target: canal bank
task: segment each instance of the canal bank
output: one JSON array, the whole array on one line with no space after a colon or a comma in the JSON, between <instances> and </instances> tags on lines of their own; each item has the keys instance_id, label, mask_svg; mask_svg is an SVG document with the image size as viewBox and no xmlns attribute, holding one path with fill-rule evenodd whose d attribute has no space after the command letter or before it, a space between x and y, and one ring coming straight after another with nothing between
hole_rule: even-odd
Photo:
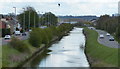
<instances>
[{"instance_id":1,"label":"canal bank","mask_svg":"<svg viewBox=\"0 0 120 69\"><path fill-rule=\"evenodd\" d=\"M44 29L43 30L45 31L43 31L46 35L41 34L43 33L39 33L40 31L38 29L40 28L35 29L39 31L37 31L37 32L37 37L44 38L44 36L50 36L52 33L52 37L50 37L51 39L45 42L50 42L48 43L44 43L44 40L42 44L42 41L41 41L38 47L31 45L30 41L29 43L29 38L28 40L24 40L24 41L18 39L14 40L12 38L12 42L13 42L11 46L9 42L7 45L3 46L2 47L2 67L14 67L18 66L18 67L23 64L25 63L22 63L27 61L33 56L37 53L41 51L41 50L45 48L42 47L48 48L46 47L51 46L49 45L55 42L53 41L59 40L65 35L67 35L69 31L73 28L72 25L68 24L63 24L61 25L57 27L52 27ZM39 38L38 38L37 39L36 36L36 35L32 34L34 35L33 38L34 38L35 36L35 40L33 40L33 42L37 41ZM34 32L36 33L35 31L31 31ZM41 37L39 36L41 36L42 35L42 37ZM29 37L30 39L30 36Z\"/></svg>"},{"instance_id":2,"label":"canal bank","mask_svg":"<svg viewBox=\"0 0 120 69\"><path fill-rule=\"evenodd\" d=\"M38 48L33 47L29 44L28 40L24 40L23 42L25 42L28 46L28 47L30 50L30 52L20 52L12 48L8 45L1 46L2 48L2 64L3 62L2 66L3 68L14 67L20 67L25 63L30 60L35 56L38 56L36 55L41 53L46 49L52 44L55 43L55 42L60 40L63 36L67 36L69 32L70 31L67 32L59 37L57 37L53 38L51 42L49 44L45 45L46 44L40 44L42 45ZM9 64L10 61L11 64ZM5 59L8 58L10 59ZM28 50L27 48L26 50Z\"/></svg>"},{"instance_id":3,"label":"canal bank","mask_svg":"<svg viewBox=\"0 0 120 69\"><path fill-rule=\"evenodd\" d=\"M86 54L91 67L118 67L118 49L110 48L100 44L97 42L98 34L96 31L88 29L89 28L84 28L84 34L86 37L86 45L85 52Z\"/></svg>"},{"instance_id":4,"label":"canal bank","mask_svg":"<svg viewBox=\"0 0 120 69\"><path fill-rule=\"evenodd\" d=\"M39 48L28 58L24 61L17 65L17 67L24 67L24 63L25 64L34 59L36 56L41 55L42 57L42 54L46 53L47 48L49 47L54 43L60 40L63 36L67 36L70 30L73 30L71 29L64 34L59 37L54 37L49 44L46 45L44 44L41 45L40 48Z\"/></svg>"},{"instance_id":5,"label":"canal bank","mask_svg":"<svg viewBox=\"0 0 120 69\"><path fill-rule=\"evenodd\" d=\"M84 34L83 36L82 29L80 28L75 28L71 31L70 32L68 36L63 36L63 38L59 41L58 41L55 43L54 43L43 52L45 53L39 54L37 55L39 56L37 56L29 62L22 67L89 67L89 64L86 57L84 53L85 39Z\"/></svg>"}]
</instances>

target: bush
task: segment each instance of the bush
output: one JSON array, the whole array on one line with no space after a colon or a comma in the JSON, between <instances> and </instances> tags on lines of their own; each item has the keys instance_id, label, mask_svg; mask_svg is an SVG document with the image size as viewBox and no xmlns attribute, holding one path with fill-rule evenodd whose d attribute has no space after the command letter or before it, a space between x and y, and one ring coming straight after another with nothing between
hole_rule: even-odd
<instances>
[{"instance_id":1,"label":"bush","mask_svg":"<svg viewBox=\"0 0 120 69\"><path fill-rule=\"evenodd\" d=\"M42 44L48 44L49 42L48 36L46 32L44 31L46 30L41 30L41 31L40 35L41 33Z\"/></svg>"},{"instance_id":2,"label":"bush","mask_svg":"<svg viewBox=\"0 0 120 69\"><path fill-rule=\"evenodd\" d=\"M60 36L71 30L71 29L74 27L70 24L63 23L65 24L61 24L61 25L57 27L58 35L59 36Z\"/></svg>"},{"instance_id":3,"label":"bush","mask_svg":"<svg viewBox=\"0 0 120 69\"><path fill-rule=\"evenodd\" d=\"M21 52L29 51L28 48L27 44L20 40L14 37L12 37L12 39L9 44L10 44L11 47Z\"/></svg>"},{"instance_id":4,"label":"bush","mask_svg":"<svg viewBox=\"0 0 120 69\"><path fill-rule=\"evenodd\" d=\"M39 47L42 42L42 38L41 33L42 30L39 28L36 28L32 29L32 30L29 37L29 42L32 46Z\"/></svg>"},{"instance_id":5,"label":"bush","mask_svg":"<svg viewBox=\"0 0 120 69\"><path fill-rule=\"evenodd\" d=\"M54 36L57 36L58 30L57 32L57 28L55 26L51 26L50 28Z\"/></svg>"},{"instance_id":6,"label":"bush","mask_svg":"<svg viewBox=\"0 0 120 69\"><path fill-rule=\"evenodd\" d=\"M52 37L58 36L58 37L66 33L67 32L71 29L72 29L72 25L70 24L63 24L57 27L57 28L54 26L53 26L46 28L42 29L38 28L33 28L31 34L30 32L29 43L33 46L38 47L42 44L47 44L54 38Z\"/></svg>"},{"instance_id":7,"label":"bush","mask_svg":"<svg viewBox=\"0 0 120 69\"><path fill-rule=\"evenodd\" d=\"M49 28L45 28L44 30L46 33L49 40L50 42L52 40L53 36L53 31Z\"/></svg>"}]
</instances>

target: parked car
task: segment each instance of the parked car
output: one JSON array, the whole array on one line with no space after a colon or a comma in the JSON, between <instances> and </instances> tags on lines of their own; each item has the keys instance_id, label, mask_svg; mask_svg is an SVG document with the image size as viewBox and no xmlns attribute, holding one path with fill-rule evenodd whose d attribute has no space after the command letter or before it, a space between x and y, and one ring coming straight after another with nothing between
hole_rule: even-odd
<instances>
[{"instance_id":1,"label":"parked car","mask_svg":"<svg viewBox=\"0 0 120 69\"><path fill-rule=\"evenodd\" d=\"M15 35L17 36L20 36L20 31L15 31Z\"/></svg>"},{"instance_id":2,"label":"parked car","mask_svg":"<svg viewBox=\"0 0 120 69\"><path fill-rule=\"evenodd\" d=\"M114 39L115 38L111 37L110 36L109 41L114 41Z\"/></svg>"},{"instance_id":3,"label":"parked car","mask_svg":"<svg viewBox=\"0 0 120 69\"><path fill-rule=\"evenodd\" d=\"M11 36L9 35L5 35L4 39L11 39Z\"/></svg>"},{"instance_id":4,"label":"parked car","mask_svg":"<svg viewBox=\"0 0 120 69\"><path fill-rule=\"evenodd\" d=\"M22 36L26 36L27 35L24 31L22 34Z\"/></svg>"},{"instance_id":5,"label":"parked car","mask_svg":"<svg viewBox=\"0 0 120 69\"><path fill-rule=\"evenodd\" d=\"M108 33L105 35L110 36L110 34Z\"/></svg>"},{"instance_id":6,"label":"parked car","mask_svg":"<svg viewBox=\"0 0 120 69\"><path fill-rule=\"evenodd\" d=\"M102 34L98 37L103 38L104 38L104 35Z\"/></svg>"},{"instance_id":7,"label":"parked car","mask_svg":"<svg viewBox=\"0 0 120 69\"><path fill-rule=\"evenodd\" d=\"M29 33L30 32L33 30L29 29Z\"/></svg>"}]
</instances>

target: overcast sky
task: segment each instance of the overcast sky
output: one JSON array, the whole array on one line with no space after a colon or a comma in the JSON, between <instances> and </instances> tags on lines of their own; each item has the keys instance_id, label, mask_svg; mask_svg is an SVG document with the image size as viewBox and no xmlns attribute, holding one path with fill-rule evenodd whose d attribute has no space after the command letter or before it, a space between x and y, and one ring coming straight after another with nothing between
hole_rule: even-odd
<instances>
[{"instance_id":1,"label":"overcast sky","mask_svg":"<svg viewBox=\"0 0 120 69\"><path fill-rule=\"evenodd\" d=\"M42 13L49 12L49 11L57 15L77 15L75 16L84 15L97 15L97 16L101 15L108 14L110 15L118 12L118 3L120 0L99 0L101 1L97 0L38 0L40 1L36 0L0 0L0 14L5 14L14 12L13 6L14 7L18 8L17 9L17 14L21 13L23 10L22 8L27 6L31 6L35 8L37 10L35 11L40 11L40 13ZM61 5L59 8L58 3L62 4Z\"/></svg>"}]
</instances>

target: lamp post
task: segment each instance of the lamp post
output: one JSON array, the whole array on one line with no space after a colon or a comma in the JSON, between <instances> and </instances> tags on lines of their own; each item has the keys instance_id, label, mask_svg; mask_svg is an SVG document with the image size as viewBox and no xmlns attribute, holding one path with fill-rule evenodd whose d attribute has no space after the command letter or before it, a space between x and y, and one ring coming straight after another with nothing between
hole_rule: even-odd
<instances>
[{"instance_id":1,"label":"lamp post","mask_svg":"<svg viewBox=\"0 0 120 69\"><path fill-rule=\"evenodd\" d=\"M16 18L16 7L12 7L15 9L15 20ZM16 31L16 26L14 24L14 31ZM16 20L15 23L16 25Z\"/></svg>"},{"instance_id":2,"label":"lamp post","mask_svg":"<svg viewBox=\"0 0 120 69\"><path fill-rule=\"evenodd\" d=\"M12 7L15 9L15 19L16 17L16 7Z\"/></svg>"},{"instance_id":3,"label":"lamp post","mask_svg":"<svg viewBox=\"0 0 120 69\"><path fill-rule=\"evenodd\" d=\"M50 12L48 12L47 15L47 25L49 28L50 23L49 20L50 22L50 18L49 15L50 17Z\"/></svg>"},{"instance_id":4,"label":"lamp post","mask_svg":"<svg viewBox=\"0 0 120 69\"><path fill-rule=\"evenodd\" d=\"M24 21L23 28L25 31L25 8L21 8L24 10Z\"/></svg>"},{"instance_id":5,"label":"lamp post","mask_svg":"<svg viewBox=\"0 0 120 69\"><path fill-rule=\"evenodd\" d=\"M58 22L60 25L60 18L58 16ZM59 10L61 5L59 2L58 4Z\"/></svg>"},{"instance_id":6,"label":"lamp post","mask_svg":"<svg viewBox=\"0 0 120 69\"><path fill-rule=\"evenodd\" d=\"M28 29L30 29L30 9L29 12L29 22Z\"/></svg>"},{"instance_id":7,"label":"lamp post","mask_svg":"<svg viewBox=\"0 0 120 69\"><path fill-rule=\"evenodd\" d=\"M35 24L35 11L34 14L34 29L36 27Z\"/></svg>"},{"instance_id":8,"label":"lamp post","mask_svg":"<svg viewBox=\"0 0 120 69\"><path fill-rule=\"evenodd\" d=\"M39 28L41 26L40 21L41 16L38 21L39 25ZM38 10L38 17L40 13Z\"/></svg>"},{"instance_id":9,"label":"lamp post","mask_svg":"<svg viewBox=\"0 0 120 69\"><path fill-rule=\"evenodd\" d=\"M44 22L43 19L43 11L42 14L42 20L41 24L42 26Z\"/></svg>"}]
</instances>

